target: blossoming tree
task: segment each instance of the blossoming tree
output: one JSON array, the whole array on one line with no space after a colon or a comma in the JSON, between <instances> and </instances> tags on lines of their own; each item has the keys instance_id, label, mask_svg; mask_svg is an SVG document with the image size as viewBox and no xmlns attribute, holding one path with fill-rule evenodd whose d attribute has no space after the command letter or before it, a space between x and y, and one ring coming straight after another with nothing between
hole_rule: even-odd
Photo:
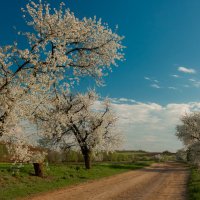
<instances>
[{"instance_id":1,"label":"blossoming tree","mask_svg":"<svg viewBox=\"0 0 200 200\"><path fill-rule=\"evenodd\" d=\"M200 142L200 112L197 112L193 113L184 115L181 119L182 124L177 126L177 130L176 135L180 140L182 140L185 145L189 146L197 142Z\"/></svg>"},{"instance_id":2,"label":"blossoming tree","mask_svg":"<svg viewBox=\"0 0 200 200\"><path fill-rule=\"evenodd\" d=\"M187 147L188 151L188 160L189 160L195 164L200 164L199 148L200 140L200 112L193 112L195 113L187 114L181 118L181 120L182 124L177 126L177 130L176 135L184 144Z\"/></svg>"},{"instance_id":3,"label":"blossoming tree","mask_svg":"<svg viewBox=\"0 0 200 200\"><path fill-rule=\"evenodd\" d=\"M2 138L6 145L8 152L10 156L10 160L14 162L15 164L18 163L32 163L34 167L36 177L37 176L43 177L43 168L42 170L44 160L45 160L47 153L47 152L44 148L40 148L34 138L35 137L33 134L27 133L24 127L25 126L13 126L15 127L11 128L9 133L2 136Z\"/></svg>"},{"instance_id":4,"label":"blossoming tree","mask_svg":"<svg viewBox=\"0 0 200 200\"><path fill-rule=\"evenodd\" d=\"M55 143L59 144L61 142L63 146L63 140L67 141L65 142L66 146L73 146L78 147L82 153L85 163L86 170L91 168L91 158L92 154L103 151L105 152L112 151L119 147L122 142L122 138L118 130L116 130L115 125L117 119L115 115L112 110L108 100L102 102L98 101L98 97L94 91L90 91L82 96L82 94L72 95L73 94L63 95L59 96L58 100L44 108L39 108L35 114L36 119L44 136L46 133L46 137Z\"/></svg>"},{"instance_id":5,"label":"blossoming tree","mask_svg":"<svg viewBox=\"0 0 200 200\"><path fill-rule=\"evenodd\" d=\"M66 9L63 2L58 9L53 8L48 4L43 3L40 1L37 3L30 1L23 10L25 20L31 31L27 32L19 32L19 35L24 36L28 44L24 44L24 50L15 41L13 45L8 45L4 47L0 47L0 135L8 134L10 129L22 120L27 120L38 106L50 97L57 96L58 93L69 90L74 83L78 82L80 77L85 76L90 76L94 78L98 84L102 84L102 78L112 67L117 65L116 61L123 60L123 57L121 41L123 38L109 28L107 24L103 23L95 18L87 18L79 19L68 9ZM43 95L42 99L36 103L33 94L39 95ZM27 113L27 105L29 105L28 109L31 112Z\"/></svg>"},{"instance_id":6,"label":"blossoming tree","mask_svg":"<svg viewBox=\"0 0 200 200\"><path fill-rule=\"evenodd\" d=\"M32 28L32 32L18 33L26 37L28 42L25 49L20 49L16 42L12 45L4 47L0 47L0 94L5 96L9 87L13 83L18 83L23 89L42 90L53 90L55 87L61 89L69 89L70 86L82 76L93 76L98 83L102 83L102 78L107 69L111 70L111 65L116 65L116 60L122 60L123 58L121 41L123 38L114 33L108 26L95 18L88 18L78 19L69 9L65 9L64 3L61 3L59 9L51 8L49 4L43 4L40 0L39 4L32 1L26 5L26 9L22 9L27 25ZM3 124L8 113L7 111L3 111L5 106L1 105L1 115L0 119Z\"/></svg>"}]
</instances>

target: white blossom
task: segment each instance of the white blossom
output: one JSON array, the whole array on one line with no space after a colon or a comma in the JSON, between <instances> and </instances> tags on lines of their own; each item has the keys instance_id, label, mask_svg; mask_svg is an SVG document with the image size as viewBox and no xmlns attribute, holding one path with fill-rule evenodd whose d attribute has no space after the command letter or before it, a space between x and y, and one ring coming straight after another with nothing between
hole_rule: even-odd
<instances>
[{"instance_id":1,"label":"white blossom","mask_svg":"<svg viewBox=\"0 0 200 200\"><path fill-rule=\"evenodd\" d=\"M35 113L36 120L40 126L42 135L44 135L52 141L58 143L64 139L72 144L82 150L83 147L87 147L87 149L95 154L95 153L103 151L107 152L116 150L122 144L123 140L122 136L119 130L116 130L115 126L117 119L109 104L108 99L101 103L101 107L97 109L94 106L95 103L99 98L94 91L90 91L85 94L79 94L75 95L69 94L65 95L61 95L54 102L49 105L39 107Z\"/></svg>"},{"instance_id":2,"label":"white blossom","mask_svg":"<svg viewBox=\"0 0 200 200\"><path fill-rule=\"evenodd\" d=\"M195 143L200 141L200 112L197 112L193 113L184 115L181 119L182 124L177 126L177 130L176 134L179 139L183 141L183 143L187 146L189 146Z\"/></svg>"},{"instance_id":3,"label":"white blossom","mask_svg":"<svg viewBox=\"0 0 200 200\"><path fill-rule=\"evenodd\" d=\"M183 142L187 149L187 160L191 162L193 164L200 166L200 112L195 112L193 113L184 115L181 119L182 124L177 126L177 130L176 134L179 139Z\"/></svg>"},{"instance_id":4,"label":"white blossom","mask_svg":"<svg viewBox=\"0 0 200 200\"><path fill-rule=\"evenodd\" d=\"M27 25L30 26L30 32L26 32L18 31L19 35L26 37L27 43L24 49L19 48L20 45L16 42L11 45L0 47L0 136L4 135L10 137L13 128L23 120L32 120L35 112L40 104L44 104L43 109L50 109L49 104L50 99L53 101L58 95L58 93L69 91L73 84L79 82L79 78L85 76L90 76L94 78L98 84L102 84L102 77L107 74L107 71L111 69L113 65L117 66L117 61L122 60L124 56L122 52L123 48L121 42L123 38L111 30L107 25L96 19L96 17L79 19L68 9L65 8L65 4L61 3L58 9L53 8L48 4L41 1L37 3L30 1L22 11ZM64 120L64 113L58 113L54 115L55 120L61 118L60 125L56 127L56 133L61 132L62 125L69 122ZM72 117L78 120L81 114ZM24 143L22 142L20 146L24 148ZM16 139L19 138L15 132ZM70 115L75 111L70 111ZM91 120L95 117L91 115ZM28 150L23 150L28 154Z\"/></svg>"}]
</instances>

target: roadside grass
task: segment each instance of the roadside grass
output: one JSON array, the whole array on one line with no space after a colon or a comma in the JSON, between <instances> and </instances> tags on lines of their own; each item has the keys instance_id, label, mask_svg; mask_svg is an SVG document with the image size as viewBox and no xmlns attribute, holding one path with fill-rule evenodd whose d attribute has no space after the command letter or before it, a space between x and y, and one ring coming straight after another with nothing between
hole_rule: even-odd
<instances>
[{"instance_id":1,"label":"roadside grass","mask_svg":"<svg viewBox=\"0 0 200 200\"><path fill-rule=\"evenodd\" d=\"M91 180L109 176L124 172L141 168L150 165L153 161L140 161L142 162L128 163L102 163L94 164L91 170L86 170L83 165L79 164L58 164L50 165L49 167L45 167L45 174L46 174L45 178L40 178L33 175L33 169L32 165L28 164L24 165L18 173L13 174L12 164L4 163L0 163L0 200L9 200L36 194L39 193L67 186L72 185Z\"/></svg>"},{"instance_id":2,"label":"roadside grass","mask_svg":"<svg viewBox=\"0 0 200 200\"><path fill-rule=\"evenodd\" d=\"M189 182L188 193L189 191L189 200L200 200L200 170L198 169L193 167L192 169L191 167L191 172Z\"/></svg>"}]
</instances>

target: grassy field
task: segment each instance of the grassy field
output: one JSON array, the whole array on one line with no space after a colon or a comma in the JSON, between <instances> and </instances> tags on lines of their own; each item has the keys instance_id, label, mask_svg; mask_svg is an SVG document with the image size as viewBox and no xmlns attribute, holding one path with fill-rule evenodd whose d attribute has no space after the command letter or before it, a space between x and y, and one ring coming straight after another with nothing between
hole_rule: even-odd
<instances>
[{"instance_id":1,"label":"grassy field","mask_svg":"<svg viewBox=\"0 0 200 200\"><path fill-rule=\"evenodd\" d=\"M33 176L33 169L32 165L26 165L20 169L19 173L13 174L12 164L0 163L0 199L2 200L15 199L19 197L23 197L34 194L47 191L66 186L80 183L86 181L94 179L98 179L104 177L109 176L127 171L141 168L147 166L153 162L147 161L145 162L128 163L118 164L104 163L93 165L93 168L90 170L85 170L82 165L66 165L62 164L58 165L51 165L45 169L46 178L41 178Z\"/></svg>"},{"instance_id":2,"label":"grassy field","mask_svg":"<svg viewBox=\"0 0 200 200\"><path fill-rule=\"evenodd\" d=\"M191 168L191 172L190 176L189 185L188 190L189 188L189 199L192 200L200 200L200 170L199 170L195 168Z\"/></svg>"}]
</instances>

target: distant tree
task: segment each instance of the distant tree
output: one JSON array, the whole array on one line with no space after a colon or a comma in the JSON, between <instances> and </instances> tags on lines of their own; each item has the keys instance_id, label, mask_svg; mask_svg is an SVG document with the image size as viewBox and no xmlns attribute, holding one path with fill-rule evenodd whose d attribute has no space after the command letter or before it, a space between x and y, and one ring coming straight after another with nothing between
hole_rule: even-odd
<instances>
[{"instance_id":1,"label":"distant tree","mask_svg":"<svg viewBox=\"0 0 200 200\"><path fill-rule=\"evenodd\" d=\"M187 146L189 146L197 142L200 142L200 112L197 112L193 113L184 115L181 119L182 124L181 125L177 125L176 130L176 136Z\"/></svg>"},{"instance_id":2,"label":"distant tree","mask_svg":"<svg viewBox=\"0 0 200 200\"><path fill-rule=\"evenodd\" d=\"M156 161L160 162L162 160L163 156L160 154L156 154L154 157Z\"/></svg>"},{"instance_id":3,"label":"distant tree","mask_svg":"<svg viewBox=\"0 0 200 200\"><path fill-rule=\"evenodd\" d=\"M176 135L184 144L188 150L187 151L187 160L196 165L198 164L196 163L200 163L200 158L199 154L200 150L199 148L200 142L200 112L195 112L193 113L184 115L181 119L182 124L177 126L176 129L177 130Z\"/></svg>"},{"instance_id":4,"label":"distant tree","mask_svg":"<svg viewBox=\"0 0 200 200\"><path fill-rule=\"evenodd\" d=\"M166 150L162 152L162 154L169 155L173 154L169 151L167 150Z\"/></svg>"},{"instance_id":5,"label":"distant tree","mask_svg":"<svg viewBox=\"0 0 200 200\"><path fill-rule=\"evenodd\" d=\"M198 167L200 167L200 143L198 142L197 142L193 144L188 148L187 153L187 161L193 164Z\"/></svg>"},{"instance_id":6,"label":"distant tree","mask_svg":"<svg viewBox=\"0 0 200 200\"><path fill-rule=\"evenodd\" d=\"M176 154L176 158L178 161L182 161L186 162L187 160L187 151L185 149L181 149L177 151Z\"/></svg>"}]
</instances>

